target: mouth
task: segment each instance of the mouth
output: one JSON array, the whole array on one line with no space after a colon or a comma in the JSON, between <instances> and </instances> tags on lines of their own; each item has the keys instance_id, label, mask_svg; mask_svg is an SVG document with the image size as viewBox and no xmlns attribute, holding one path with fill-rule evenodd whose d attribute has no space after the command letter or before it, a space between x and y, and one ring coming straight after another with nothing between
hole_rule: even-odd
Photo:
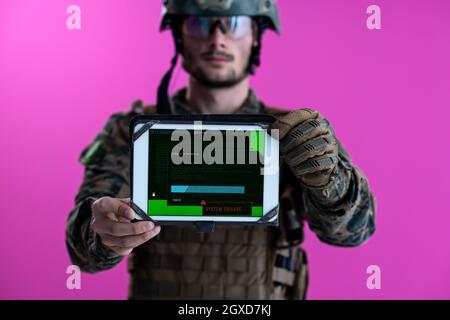
<instances>
[{"instance_id":1,"label":"mouth","mask_svg":"<svg viewBox=\"0 0 450 320\"><path fill-rule=\"evenodd\" d=\"M229 60L228 60L221 58L209 58L205 59L207 63L208 63L213 66L217 66L216 67L227 65L225 64L229 63Z\"/></svg>"},{"instance_id":2,"label":"mouth","mask_svg":"<svg viewBox=\"0 0 450 320\"><path fill-rule=\"evenodd\" d=\"M203 59L210 63L215 64L220 64L220 65L228 63L232 61L233 59L232 57L227 54L223 53L219 54L212 54L211 53L203 55Z\"/></svg>"}]
</instances>

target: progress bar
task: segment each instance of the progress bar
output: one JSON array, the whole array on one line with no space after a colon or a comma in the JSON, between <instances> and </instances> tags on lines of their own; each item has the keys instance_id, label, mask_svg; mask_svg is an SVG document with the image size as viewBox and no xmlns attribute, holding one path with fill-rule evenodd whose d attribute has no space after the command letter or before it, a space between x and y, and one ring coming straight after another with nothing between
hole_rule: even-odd
<instances>
[{"instance_id":1,"label":"progress bar","mask_svg":"<svg viewBox=\"0 0 450 320\"><path fill-rule=\"evenodd\" d=\"M245 194L245 186L198 186L178 185L171 185L171 193L201 193L203 194L208 193L212 193L239 194Z\"/></svg>"}]
</instances>

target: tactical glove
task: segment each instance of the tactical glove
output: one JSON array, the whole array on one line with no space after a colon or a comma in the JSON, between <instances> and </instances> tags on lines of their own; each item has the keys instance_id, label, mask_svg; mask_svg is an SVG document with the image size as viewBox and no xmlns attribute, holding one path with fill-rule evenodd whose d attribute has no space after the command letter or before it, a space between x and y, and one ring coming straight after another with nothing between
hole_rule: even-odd
<instances>
[{"instance_id":1,"label":"tactical glove","mask_svg":"<svg viewBox=\"0 0 450 320\"><path fill-rule=\"evenodd\" d=\"M321 116L318 112L307 108L293 111L277 116L277 120L272 124L271 129L279 129L278 138L280 142L280 153L284 157L285 161L290 167L301 183L308 187L321 187L328 184L332 175L337 174L338 154L338 143L333 130L328 121ZM272 130L272 135L276 136Z\"/></svg>"}]
</instances>

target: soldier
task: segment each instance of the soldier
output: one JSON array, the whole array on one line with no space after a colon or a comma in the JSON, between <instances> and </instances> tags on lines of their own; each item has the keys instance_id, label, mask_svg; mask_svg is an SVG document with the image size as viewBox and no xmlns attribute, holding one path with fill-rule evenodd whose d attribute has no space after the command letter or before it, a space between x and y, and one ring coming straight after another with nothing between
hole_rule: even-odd
<instances>
[{"instance_id":1,"label":"soldier","mask_svg":"<svg viewBox=\"0 0 450 320\"><path fill-rule=\"evenodd\" d=\"M306 255L299 245L303 239L303 223L307 222L321 241L336 246L352 247L364 243L374 232L375 201L363 172L353 164L351 158L337 139L329 122L313 109L301 109L290 111L265 106L249 87L249 77L259 64L262 35L266 28L281 32L275 0L164 0L164 13L161 30L172 29L176 50L171 67L159 86L157 106L143 106L140 100L134 103L130 112L114 113L92 143L81 154L80 161L85 167L84 180L76 196L76 207L71 211L67 224L67 245L72 262L86 272L92 273L112 268L127 255L130 278L129 299L305 299L307 285L307 268ZM192 228L169 226L156 226L151 222L130 223L136 215L129 206L129 121L135 115L157 113L189 114L202 113L253 114L266 112L278 118L271 128L279 129L280 149L280 228L254 226L236 227L217 227L213 233L198 233ZM168 83L179 54L182 56L183 67L190 75L188 85L169 98L167 94Z\"/></svg>"}]
</instances>

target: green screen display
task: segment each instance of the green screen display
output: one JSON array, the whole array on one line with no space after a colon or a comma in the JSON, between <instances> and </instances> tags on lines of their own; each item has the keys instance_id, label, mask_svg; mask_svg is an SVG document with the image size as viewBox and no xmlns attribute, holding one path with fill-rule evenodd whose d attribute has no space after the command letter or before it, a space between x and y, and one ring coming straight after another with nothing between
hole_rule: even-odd
<instances>
[{"instance_id":1,"label":"green screen display","mask_svg":"<svg viewBox=\"0 0 450 320\"><path fill-rule=\"evenodd\" d=\"M149 163L148 216L211 216L234 217L262 217L264 178L262 173L264 152L264 131L186 130L160 129L149 129Z\"/></svg>"}]
</instances>

